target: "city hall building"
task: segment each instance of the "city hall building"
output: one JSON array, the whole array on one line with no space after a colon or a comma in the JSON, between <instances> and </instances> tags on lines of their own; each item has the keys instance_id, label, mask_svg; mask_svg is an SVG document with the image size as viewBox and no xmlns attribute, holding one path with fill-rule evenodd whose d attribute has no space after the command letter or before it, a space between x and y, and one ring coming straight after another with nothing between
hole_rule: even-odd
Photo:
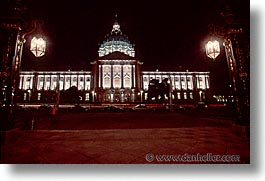
<instances>
[{"instance_id":1,"label":"city hall building","mask_svg":"<svg viewBox=\"0 0 265 181\"><path fill-rule=\"evenodd\" d=\"M98 58L91 62L92 66L92 71L22 71L20 74L20 83L19 87L20 91L20 102L50 102L54 101L55 94L59 91L61 92L65 91L74 86L78 89L80 101L84 103L129 103L146 102L148 99L148 94L149 84L152 79L156 79L160 82L167 78L171 86L172 98L173 103L183 102L192 103L205 102L207 98L210 84L209 83L209 72L172 71L158 71L160 70L148 71L142 70L143 63L135 57L135 51L134 46L129 40L127 36L123 34L117 21L113 25L111 32L106 37L104 41L100 44L98 52ZM152 98L151 101L157 101Z\"/></svg>"}]
</instances>

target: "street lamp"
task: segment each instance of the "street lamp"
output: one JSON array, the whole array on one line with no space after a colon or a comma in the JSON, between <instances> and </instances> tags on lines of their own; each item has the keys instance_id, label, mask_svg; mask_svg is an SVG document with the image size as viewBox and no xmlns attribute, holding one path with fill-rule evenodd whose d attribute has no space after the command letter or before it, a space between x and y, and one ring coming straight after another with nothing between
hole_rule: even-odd
<instances>
[{"instance_id":1,"label":"street lamp","mask_svg":"<svg viewBox=\"0 0 265 181\"><path fill-rule=\"evenodd\" d=\"M239 104L237 92L237 80L236 75L237 77L236 63L235 56L234 58L233 51L231 41L228 35L229 34L218 34L219 37L221 37L221 41L223 41L223 45L225 49L229 72L233 93L236 109L239 114L241 114L240 106ZM205 46L205 50L207 57L208 57L214 60L220 55L220 44L218 40L211 37L211 40L208 41ZM213 33L217 34L216 32Z\"/></svg>"},{"instance_id":2,"label":"street lamp","mask_svg":"<svg viewBox=\"0 0 265 181\"><path fill-rule=\"evenodd\" d=\"M26 41L25 37L35 32L38 25L36 20L33 27L30 31L24 32L23 32L21 28L19 30L18 28L17 37L15 48L15 53L14 58L12 62L12 72L13 76L12 79L13 83L12 86L11 103L11 107L13 107L16 103L14 99L17 93L19 85L19 80L22 56L23 48L23 46ZM36 58L43 56L45 53L46 46L46 42L42 37L38 38L36 38L40 36L34 36L31 40L30 49Z\"/></svg>"},{"instance_id":3,"label":"street lamp","mask_svg":"<svg viewBox=\"0 0 265 181\"><path fill-rule=\"evenodd\" d=\"M45 53L46 46L46 42L42 37L38 38L37 37L33 37L31 41L30 51L36 56L34 57L42 57Z\"/></svg>"},{"instance_id":4,"label":"street lamp","mask_svg":"<svg viewBox=\"0 0 265 181\"><path fill-rule=\"evenodd\" d=\"M212 30L211 34L211 38L205 45L205 50L207 57L208 57L214 60L221 54L220 48L220 44L222 44L225 50L228 69L232 94L234 98L234 104L237 112L240 118L243 118L244 121L249 119L249 86L248 88L249 80L249 73L247 63L247 49L244 49L246 42L245 44L243 40L247 37L242 35L247 34L243 31L242 24L231 21L233 17L230 9L225 9L230 12L223 13L225 20L226 24L222 27L218 26L209 26L210 30Z\"/></svg>"},{"instance_id":5,"label":"street lamp","mask_svg":"<svg viewBox=\"0 0 265 181\"><path fill-rule=\"evenodd\" d=\"M214 60L217 58L215 57L218 57L220 53L220 45L218 41L216 40L210 40L210 42L209 40L205 46L206 51L206 55L210 58Z\"/></svg>"},{"instance_id":6,"label":"street lamp","mask_svg":"<svg viewBox=\"0 0 265 181\"><path fill-rule=\"evenodd\" d=\"M1 70L7 74L3 79L1 84L1 98L2 96L1 102L6 119L7 123L4 123L4 128L7 129L10 127L9 122L12 117L14 109L16 105L16 99L18 95L20 75L21 61L22 57L23 47L26 41L25 37L31 34L36 31L37 26L37 22L35 21L32 28L30 30L24 29L22 24L16 23L4 23L0 24L3 29L2 33L6 35L5 43L3 43L3 48L4 52L1 52L3 57L3 62L9 62L2 65L5 65L1 67L0 66ZM43 56L45 52L46 44L45 39L40 39L34 38L31 42L32 45L30 49L35 51L34 55L37 57ZM34 48L35 45L35 50Z\"/></svg>"}]
</instances>

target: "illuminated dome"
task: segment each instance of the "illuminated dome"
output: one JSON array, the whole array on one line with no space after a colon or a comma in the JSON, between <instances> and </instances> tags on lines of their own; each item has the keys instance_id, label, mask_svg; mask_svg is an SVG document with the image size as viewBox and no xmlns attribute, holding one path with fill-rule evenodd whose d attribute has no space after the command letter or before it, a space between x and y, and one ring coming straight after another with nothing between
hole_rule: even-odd
<instances>
[{"instance_id":1,"label":"illuminated dome","mask_svg":"<svg viewBox=\"0 0 265 181\"><path fill-rule=\"evenodd\" d=\"M100 46L98 51L99 57L101 57L109 54L116 51L121 52L132 57L135 57L135 52L134 47L128 39L128 37L121 32L119 22L118 24L117 19L113 25L113 27L111 33L106 36L104 41L103 42Z\"/></svg>"}]
</instances>

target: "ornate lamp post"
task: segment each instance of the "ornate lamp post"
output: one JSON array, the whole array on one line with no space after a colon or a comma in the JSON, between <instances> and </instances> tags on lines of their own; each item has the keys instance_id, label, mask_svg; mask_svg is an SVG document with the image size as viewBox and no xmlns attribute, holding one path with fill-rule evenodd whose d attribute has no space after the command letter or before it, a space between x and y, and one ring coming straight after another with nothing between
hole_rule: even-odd
<instances>
[{"instance_id":1,"label":"ornate lamp post","mask_svg":"<svg viewBox=\"0 0 265 181\"><path fill-rule=\"evenodd\" d=\"M228 68L233 99L235 107L240 118L244 120L249 120L249 72L248 67L246 62L247 60L246 55L249 54L248 50L243 49L240 43L243 36L240 36L246 32L243 32L242 24L237 23L233 20L234 16L231 11L231 10L228 6L225 12L222 13L225 19L226 24L222 27L214 26L211 33L215 35L217 38L212 38L205 44L206 55L210 58L214 60L221 54L220 47L220 43L223 44L225 50ZM220 39L218 42L219 37Z\"/></svg>"},{"instance_id":2,"label":"ornate lamp post","mask_svg":"<svg viewBox=\"0 0 265 181\"><path fill-rule=\"evenodd\" d=\"M3 58L2 63L1 72L6 72L6 77L1 76L1 108L3 112L6 116L5 120L8 122L12 120L14 108L16 105L16 97L18 96L20 71L21 61L22 57L23 47L26 41L25 37L30 34L31 34L35 31L37 27L37 23L35 22L31 30L28 32L26 28L22 28L22 26L19 22L13 23L9 23L7 18L7 23L2 23L1 25L7 37L6 39L7 41L5 46L3 46ZM31 45L30 49L36 57L40 57L45 54L46 42L43 38L39 38L34 37L31 41ZM10 123L4 123L4 129L8 129Z\"/></svg>"},{"instance_id":3,"label":"ornate lamp post","mask_svg":"<svg viewBox=\"0 0 265 181\"><path fill-rule=\"evenodd\" d=\"M26 41L25 37L35 32L38 26L36 21L34 22L34 26L30 31L24 32L19 30L17 34L17 40L15 48L15 52L14 59L12 63L12 68L14 75L13 79L12 77L13 83L13 85L11 97L11 106L16 106L16 100L13 99L17 96L18 86L19 88L19 82L20 70L21 62L22 58L23 46ZM41 57L45 54L46 46L46 42L42 37L38 38L36 38L40 36L39 34L37 37L35 35L31 40L30 46L30 50L34 55L36 58Z\"/></svg>"},{"instance_id":4,"label":"ornate lamp post","mask_svg":"<svg viewBox=\"0 0 265 181\"><path fill-rule=\"evenodd\" d=\"M225 48L227 58L229 73L231 82L230 83L232 87L233 92L232 92L234 99L235 105L238 113L241 114L238 98L236 86L236 81L237 81L236 77L237 71L235 67L236 64L234 56L230 56L228 53L233 51L230 39L229 38L227 35L222 35L223 43L223 44ZM218 41L214 39L213 40L209 40L205 46L206 54L208 57L214 60L220 55L220 46L219 41ZM220 33L219 36L221 36Z\"/></svg>"}]
</instances>

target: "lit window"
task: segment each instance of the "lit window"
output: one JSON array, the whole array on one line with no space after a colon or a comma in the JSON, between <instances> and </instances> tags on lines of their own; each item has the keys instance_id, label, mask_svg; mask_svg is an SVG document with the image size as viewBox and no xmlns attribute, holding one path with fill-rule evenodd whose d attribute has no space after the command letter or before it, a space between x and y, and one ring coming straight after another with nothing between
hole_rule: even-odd
<instances>
[{"instance_id":1,"label":"lit window","mask_svg":"<svg viewBox=\"0 0 265 181\"><path fill-rule=\"evenodd\" d=\"M62 90L63 90L64 86L64 77L60 77L59 89Z\"/></svg>"},{"instance_id":2,"label":"lit window","mask_svg":"<svg viewBox=\"0 0 265 181\"><path fill-rule=\"evenodd\" d=\"M65 84L65 90L69 89L70 87L70 77L66 77L65 80L66 81Z\"/></svg>"},{"instance_id":3,"label":"lit window","mask_svg":"<svg viewBox=\"0 0 265 181\"><path fill-rule=\"evenodd\" d=\"M130 77L125 77L124 80L124 87L126 88L130 88L131 86L131 81Z\"/></svg>"},{"instance_id":4,"label":"lit window","mask_svg":"<svg viewBox=\"0 0 265 181\"><path fill-rule=\"evenodd\" d=\"M25 101L27 98L27 93L24 93L23 100Z\"/></svg>"},{"instance_id":5,"label":"lit window","mask_svg":"<svg viewBox=\"0 0 265 181\"><path fill-rule=\"evenodd\" d=\"M209 88L209 77L207 77L206 84L206 88L210 89Z\"/></svg>"},{"instance_id":6,"label":"lit window","mask_svg":"<svg viewBox=\"0 0 265 181\"><path fill-rule=\"evenodd\" d=\"M123 77L124 84L125 89L126 88L130 88L131 86L131 67L132 69L131 65L124 65L123 68L124 71L123 72L124 79Z\"/></svg>"},{"instance_id":7,"label":"lit window","mask_svg":"<svg viewBox=\"0 0 265 181\"><path fill-rule=\"evenodd\" d=\"M205 89L205 84L204 77L200 77L198 78L199 80L199 84L198 82L199 86L197 86L201 89Z\"/></svg>"},{"instance_id":8,"label":"lit window","mask_svg":"<svg viewBox=\"0 0 265 181\"><path fill-rule=\"evenodd\" d=\"M177 77L175 77L175 87L178 91L180 89L180 85L179 78Z\"/></svg>"},{"instance_id":9,"label":"lit window","mask_svg":"<svg viewBox=\"0 0 265 181\"><path fill-rule=\"evenodd\" d=\"M41 97L41 93L38 93L37 100L40 101Z\"/></svg>"},{"instance_id":10,"label":"lit window","mask_svg":"<svg viewBox=\"0 0 265 181\"><path fill-rule=\"evenodd\" d=\"M110 88L111 86L111 78L110 80L111 72L111 66L109 65L102 65L103 73L103 88Z\"/></svg>"},{"instance_id":11,"label":"lit window","mask_svg":"<svg viewBox=\"0 0 265 181\"><path fill-rule=\"evenodd\" d=\"M38 84L37 89L39 90L43 89L43 87L44 77L38 77Z\"/></svg>"},{"instance_id":12,"label":"lit window","mask_svg":"<svg viewBox=\"0 0 265 181\"><path fill-rule=\"evenodd\" d=\"M186 82L184 77L181 77L181 85L182 89L186 90L187 88Z\"/></svg>"},{"instance_id":13,"label":"lit window","mask_svg":"<svg viewBox=\"0 0 265 181\"><path fill-rule=\"evenodd\" d=\"M179 91L177 94L178 99L181 99L181 95Z\"/></svg>"},{"instance_id":14,"label":"lit window","mask_svg":"<svg viewBox=\"0 0 265 181\"><path fill-rule=\"evenodd\" d=\"M85 90L90 90L90 77L85 77L86 82L85 83Z\"/></svg>"},{"instance_id":15,"label":"lit window","mask_svg":"<svg viewBox=\"0 0 265 181\"><path fill-rule=\"evenodd\" d=\"M193 87L192 84L193 86L191 79L192 81L191 77L187 77L187 85L189 90L192 90L193 88Z\"/></svg>"},{"instance_id":16,"label":"lit window","mask_svg":"<svg viewBox=\"0 0 265 181\"><path fill-rule=\"evenodd\" d=\"M190 99L193 99L193 94L194 93L190 92Z\"/></svg>"},{"instance_id":17,"label":"lit window","mask_svg":"<svg viewBox=\"0 0 265 181\"><path fill-rule=\"evenodd\" d=\"M144 100L147 100L148 98L148 93L145 93L144 96Z\"/></svg>"},{"instance_id":18,"label":"lit window","mask_svg":"<svg viewBox=\"0 0 265 181\"><path fill-rule=\"evenodd\" d=\"M143 84L144 84L143 87L144 85L144 90L147 90L148 88L148 82L149 84L147 77L144 77Z\"/></svg>"},{"instance_id":19,"label":"lit window","mask_svg":"<svg viewBox=\"0 0 265 181\"><path fill-rule=\"evenodd\" d=\"M120 77L114 77L114 88L120 88L121 86L121 81Z\"/></svg>"},{"instance_id":20,"label":"lit window","mask_svg":"<svg viewBox=\"0 0 265 181\"><path fill-rule=\"evenodd\" d=\"M50 83L51 78L49 76L48 78L47 76L45 85L44 90L49 90L50 89L50 85L51 81Z\"/></svg>"},{"instance_id":21,"label":"lit window","mask_svg":"<svg viewBox=\"0 0 265 181\"><path fill-rule=\"evenodd\" d=\"M26 84L25 87L26 89L30 89L31 85L30 87L31 79L29 76L26 80Z\"/></svg>"},{"instance_id":22,"label":"lit window","mask_svg":"<svg viewBox=\"0 0 265 181\"><path fill-rule=\"evenodd\" d=\"M120 88L121 86L121 66L119 65L113 65L113 70L114 78L113 76L114 81L113 79L114 85L113 84L114 88Z\"/></svg>"},{"instance_id":23,"label":"lit window","mask_svg":"<svg viewBox=\"0 0 265 181\"><path fill-rule=\"evenodd\" d=\"M188 93L184 92L184 99L187 99L187 94Z\"/></svg>"},{"instance_id":24,"label":"lit window","mask_svg":"<svg viewBox=\"0 0 265 181\"><path fill-rule=\"evenodd\" d=\"M103 85L104 83L103 87L106 88L110 88L111 86L111 84L110 77L104 77L104 81Z\"/></svg>"},{"instance_id":25,"label":"lit window","mask_svg":"<svg viewBox=\"0 0 265 181\"><path fill-rule=\"evenodd\" d=\"M89 101L89 93L86 93L85 96L85 101Z\"/></svg>"}]
</instances>

